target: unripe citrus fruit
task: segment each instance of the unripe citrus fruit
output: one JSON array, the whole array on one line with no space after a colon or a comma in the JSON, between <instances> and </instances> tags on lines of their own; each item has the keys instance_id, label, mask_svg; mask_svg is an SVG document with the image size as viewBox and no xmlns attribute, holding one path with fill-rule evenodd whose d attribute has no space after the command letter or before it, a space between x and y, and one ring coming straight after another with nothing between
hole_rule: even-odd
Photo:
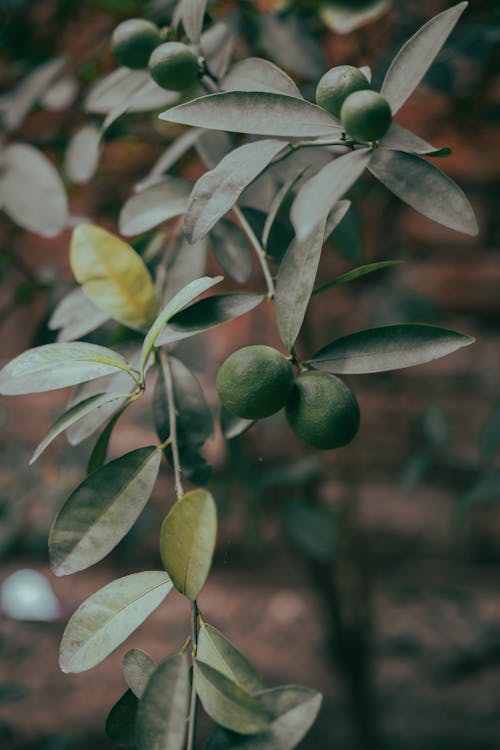
<instances>
[{"instance_id":1,"label":"unripe citrus fruit","mask_svg":"<svg viewBox=\"0 0 500 750\"><path fill-rule=\"evenodd\" d=\"M353 92L346 98L341 108L340 117L342 123L347 132L354 138L358 140L371 142L380 138L386 133L392 123L392 113L388 102L383 96L376 92L369 90Z\"/></svg>"},{"instance_id":2,"label":"unripe citrus fruit","mask_svg":"<svg viewBox=\"0 0 500 750\"><path fill-rule=\"evenodd\" d=\"M120 23L115 29L112 35L111 42L112 50L118 62L127 67L137 69L147 67L151 53L161 42L160 31L155 24L145 19L133 18Z\"/></svg>"},{"instance_id":3,"label":"unripe citrus fruit","mask_svg":"<svg viewBox=\"0 0 500 750\"><path fill-rule=\"evenodd\" d=\"M370 88L370 84L367 78L363 72L357 68L349 65L342 65L332 68L324 74L317 85L316 94L316 103L336 117L340 117L340 111L343 103L348 96L353 92Z\"/></svg>"},{"instance_id":4,"label":"unripe citrus fruit","mask_svg":"<svg viewBox=\"0 0 500 750\"><path fill-rule=\"evenodd\" d=\"M293 383L293 372L289 361L274 348L263 345L255 345L242 348L234 352L225 360L217 375L216 385L222 403L227 410L241 418L250 419L260 419L274 414L284 406Z\"/></svg>"},{"instance_id":5,"label":"unripe citrus fruit","mask_svg":"<svg viewBox=\"0 0 500 750\"><path fill-rule=\"evenodd\" d=\"M350 443L358 431L360 422L359 406L353 393L340 379L330 373L315 371L308 371L301 374L295 381L286 405L286 415L293 432L307 444L320 449L330 449L339 447Z\"/></svg>"},{"instance_id":6,"label":"unripe citrus fruit","mask_svg":"<svg viewBox=\"0 0 500 750\"><path fill-rule=\"evenodd\" d=\"M177 91L182 91L195 83L198 77L199 66L196 54L185 44L178 42L166 42L157 47L153 52L149 60L149 68L151 75L158 85L166 89Z\"/></svg>"}]
</instances>

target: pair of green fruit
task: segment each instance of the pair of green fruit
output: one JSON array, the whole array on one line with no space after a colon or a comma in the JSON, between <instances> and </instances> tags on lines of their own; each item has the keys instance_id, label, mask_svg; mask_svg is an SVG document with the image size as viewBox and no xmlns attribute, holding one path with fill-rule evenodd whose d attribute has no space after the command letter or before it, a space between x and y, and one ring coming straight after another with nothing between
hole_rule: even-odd
<instances>
[{"instance_id":1,"label":"pair of green fruit","mask_svg":"<svg viewBox=\"0 0 500 750\"><path fill-rule=\"evenodd\" d=\"M112 35L111 46L116 59L120 64L133 69L139 69L149 67L150 74L157 84L163 88L176 91L182 91L190 87L198 80L199 70L198 58L191 48L180 42L171 41L162 43L161 30L153 23L145 19L133 18L123 22L116 27Z\"/></svg>"},{"instance_id":2,"label":"pair of green fruit","mask_svg":"<svg viewBox=\"0 0 500 750\"><path fill-rule=\"evenodd\" d=\"M285 406L287 419L294 433L306 443L320 449L331 449L345 445L352 441L359 428L360 416L358 403L353 393L340 379L329 373L317 371L302 372L295 380L290 362L274 348L262 344L239 349L228 357L219 370L216 385L223 406L231 413L242 418L256 420L272 415Z\"/></svg>"},{"instance_id":3,"label":"pair of green fruit","mask_svg":"<svg viewBox=\"0 0 500 750\"><path fill-rule=\"evenodd\" d=\"M378 140L386 133L392 123L392 113L388 102L382 95L372 90L368 79L362 70L348 65L342 65L331 69L320 79L316 91L316 103L341 120L342 124L347 132L356 140L371 142Z\"/></svg>"}]
</instances>

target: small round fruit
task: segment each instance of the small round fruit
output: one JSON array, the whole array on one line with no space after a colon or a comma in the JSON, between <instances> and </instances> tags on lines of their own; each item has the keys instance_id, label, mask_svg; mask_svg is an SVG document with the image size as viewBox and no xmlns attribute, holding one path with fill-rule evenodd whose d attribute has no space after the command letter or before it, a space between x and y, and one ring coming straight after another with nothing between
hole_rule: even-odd
<instances>
[{"instance_id":1,"label":"small round fruit","mask_svg":"<svg viewBox=\"0 0 500 750\"><path fill-rule=\"evenodd\" d=\"M369 90L355 92L349 95L343 103L340 114L341 122L348 133L356 140L371 142L380 139L388 130L392 121L392 114L389 104L385 98L377 92Z\"/></svg>"},{"instance_id":2,"label":"small round fruit","mask_svg":"<svg viewBox=\"0 0 500 750\"><path fill-rule=\"evenodd\" d=\"M113 32L111 40L111 47L116 59L120 64L133 69L146 68L152 51L161 43L160 31L155 24L145 19L133 18L120 23Z\"/></svg>"},{"instance_id":3,"label":"small round fruit","mask_svg":"<svg viewBox=\"0 0 500 750\"><path fill-rule=\"evenodd\" d=\"M286 405L286 415L293 432L307 444L320 449L332 449L346 445L351 442L359 429L360 415L358 403L352 391L337 377L329 373L317 371L307 371L297 377Z\"/></svg>"},{"instance_id":4,"label":"small round fruit","mask_svg":"<svg viewBox=\"0 0 500 750\"><path fill-rule=\"evenodd\" d=\"M198 77L199 67L197 55L186 45L179 42L166 42L157 47L153 52L149 60L149 69L152 77L159 86L168 90L183 91L195 83Z\"/></svg>"},{"instance_id":5,"label":"small round fruit","mask_svg":"<svg viewBox=\"0 0 500 750\"><path fill-rule=\"evenodd\" d=\"M371 88L367 78L363 72L357 68L349 65L340 65L332 68L324 74L317 85L316 94L316 103L338 118L340 115L342 105L347 97L354 92Z\"/></svg>"},{"instance_id":6,"label":"small round fruit","mask_svg":"<svg viewBox=\"0 0 500 750\"><path fill-rule=\"evenodd\" d=\"M293 384L293 370L288 360L274 348L264 345L255 345L242 348L232 353L221 366L217 376L216 385L222 403L226 409L237 416L247 419L260 419L276 413L284 406Z\"/></svg>"}]
</instances>

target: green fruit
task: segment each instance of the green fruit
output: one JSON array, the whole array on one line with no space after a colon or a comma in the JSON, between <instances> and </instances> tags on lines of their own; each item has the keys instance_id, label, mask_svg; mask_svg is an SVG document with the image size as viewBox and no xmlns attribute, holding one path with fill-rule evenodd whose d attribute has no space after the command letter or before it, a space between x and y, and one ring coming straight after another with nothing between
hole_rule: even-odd
<instances>
[{"instance_id":1,"label":"green fruit","mask_svg":"<svg viewBox=\"0 0 500 750\"><path fill-rule=\"evenodd\" d=\"M157 47L153 52L149 60L149 68L151 75L157 84L163 88L176 91L182 91L193 85L198 80L199 67L197 55L186 45L179 42L167 42Z\"/></svg>"},{"instance_id":2,"label":"green fruit","mask_svg":"<svg viewBox=\"0 0 500 750\"><path fill-rule=\"evenodd\" d=\"M293 372L289 361L275 349L264 345L255 345L242 348L232 353L225 361L218 372L216 384L221 401L226 409L237 416L247 419L260 419L274 414L284 406L293 383Z\"/></svg>"},{"instance_id":3,"label":"green fruit","mask_svg":"<svg viewBox=\"0 0 500 750\"><path fill-rule=\"evenodd\" d=\"M360 415L358 403L352 391L337 377L329 373L317 371L306 371L296 379L286 405L286 415L293 432L307 444L320 449L331 449L346 445L351 442L359 429Z\"/></svg>"},{"instance_id":4,"label":"green fruit","mask_svg":"<svg viewBox=\"0 0 500 750\"><path fill-rule=\"evenodd\" d=\"M112 35L111 42L112 50L118 62L127 67L137 69L147 67L151 53L161 42L160 31L154 23L140 18L134 18L123 22L116 27Z\"/></svg>"},{"instance_id":5,"label":"green fruit","mask_svg":"<svg viewBox=\"0 0 500 750\"><path fill-rule=\"evenodd\" d=\"M392 121L392 113L388 102L383 96L376 92L369 90L355 92L349 95L343 103L340 114L341 122L348 133L356 140L371 142L380 139L388 130Z\"/></svg>"},{"instance_id":6,"label":"green fruit","mask_svg":"<svg viewBox=\"0 0 500 750\"><path fill-rule=\"evenodd\" d=\"M339 117L342 105L347 97L352 93L361 90L370 89L370 84L367 78L363 72L357 68L349 65L343 65L332 68L323 75L318 84L316 91L316 103L336 117Z\"/></svg>"}]
</instances>

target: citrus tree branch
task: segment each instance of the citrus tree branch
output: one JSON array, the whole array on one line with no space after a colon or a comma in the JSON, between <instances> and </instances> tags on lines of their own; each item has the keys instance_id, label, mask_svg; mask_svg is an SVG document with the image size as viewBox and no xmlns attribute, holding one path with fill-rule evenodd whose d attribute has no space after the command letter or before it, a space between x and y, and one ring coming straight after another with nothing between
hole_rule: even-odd
<instances>
[{"instance_id":1,"label":"citrus tree branch","mask_svg":"<svg viewBox=\"0 0 500 750\"><path fill-rule=\"evenodd\" d=\"M264 250L240 208L235 205L232 210L239 222L241 229L242 229L255 252L263 273L266 283L268 291L268 297L273 299L275 292L274 284L267 260L266 254Z\"/></svg>"}]
</instances>

